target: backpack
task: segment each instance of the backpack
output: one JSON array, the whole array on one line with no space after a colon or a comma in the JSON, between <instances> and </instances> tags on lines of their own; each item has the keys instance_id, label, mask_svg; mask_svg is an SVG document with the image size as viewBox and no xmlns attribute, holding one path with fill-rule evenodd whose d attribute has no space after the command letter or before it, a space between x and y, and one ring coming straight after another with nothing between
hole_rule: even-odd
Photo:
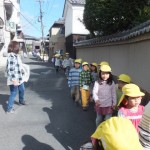
<instances>
[{"instance_id":1,"label":"backpack","mask_svg":"<svg viewBox=\"0 0 150 150\"><path fill-rule=\"evenodd\" d=\"M92 138L94 138L100 140L102 143L102 147L103 145L104 150L143 150L143 149L139 141L139 138L137 132L135 128L131 122L131 121L125 118L121 117L113 117L109 119L100 124L93 135L92 134Z\"/></svg>"}]
</instances>

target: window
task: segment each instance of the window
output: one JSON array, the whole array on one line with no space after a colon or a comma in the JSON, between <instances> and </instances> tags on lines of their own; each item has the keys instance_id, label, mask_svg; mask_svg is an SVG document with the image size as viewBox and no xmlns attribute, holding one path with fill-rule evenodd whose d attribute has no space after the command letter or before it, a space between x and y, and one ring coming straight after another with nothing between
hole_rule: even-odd
<instances>
[{"instance_id":1,"label":"window","mask_svg":"<svg viewBox=\"0 0 150 150\"><path fill-rule=\"evenodd\" d=\"M0 28L1 30L4 26L4 22L0 16Z\"/></svg>"}]
</instances>

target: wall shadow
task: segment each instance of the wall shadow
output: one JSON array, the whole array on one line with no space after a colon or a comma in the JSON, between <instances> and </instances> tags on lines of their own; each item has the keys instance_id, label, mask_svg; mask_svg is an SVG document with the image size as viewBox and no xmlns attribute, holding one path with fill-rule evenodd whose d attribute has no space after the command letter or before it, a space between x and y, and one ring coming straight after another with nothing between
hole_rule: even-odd
<instances>
[{"instance_id":1,"label":"wall shadow","mask_svg":"<svg viewBox=\"0 0 150 150\"><path fill-rule=\"evenodd\" d=\"M25 145L22 150L54 150L50 145L43 143L40 142L36 139L30 135L23 135L22 137L22 141Z\"/></svg>"},{"instance_id":2,"label":"wall shadow","mask_svg":"<svg viewBox=\"0 0 150 150\"><path fill-rule=\"evenodd\" d=\"M63 146L66 150L70 150L70 148L74 150L76 150L86 141L90 139L90 137L95 130L95 114L93 111L93 107L92 105L88 111L89 112L83 112L80 107L76 108L76 105L72 106L73 111L71 112L66 109L63 110L64 112L61 111L60 113L58 113L59 116L57 116L57 111L54 107L55 107L55 104L52 105L54 105L53 108L51 109L47 107L43 108L43 111L46 112L49 117L50 121L50 123L45 126L46 131L54 136ZM68 113L70 112L71 114Z\"/></svg>"},{"instance_id":3,"label":"wall shadow","mask_svg":"<svg viewBox=\"0 0 150 150\"><path fill-rule=\"evenodd\" d=\"M72 150L77 150L85 141L89 139L91 135L95 130L95 114L93 106L91 106L89 110L87 112L83 112L82 108L80 106L76 108L75 104L70 97L70 90L68 87L64 72L62 70L61 72L57 74L54 69L49 66L48 68L46 64L38 67L34 65L31 65L31 77L27 85L27 88L37 93L37 94L43 101L47 100L51 102L52 103L52 107L51 108L47 107L44 107L43 110L48 116L50 121L51 122L44 126L46 130L50 135L52 134L57 141L67 150L74 149ZM40 72L46 72L50 69L50 73L46 74L40 74ZM36 76L33 74L37 73L41 75Z\"/></svg>"}]
</instances>

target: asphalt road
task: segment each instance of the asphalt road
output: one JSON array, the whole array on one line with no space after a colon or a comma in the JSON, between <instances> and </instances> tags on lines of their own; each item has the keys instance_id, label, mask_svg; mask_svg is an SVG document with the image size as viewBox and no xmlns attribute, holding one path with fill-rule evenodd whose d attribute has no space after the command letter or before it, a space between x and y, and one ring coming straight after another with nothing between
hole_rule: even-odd
<instances>
[{"instance_id":1,"label":"asphalt road","mask_svg":"<svg viewBox=\"0 0 150 150\"><path fill-rule=\"evenodd\" d=\"M64 75L62 71L58 74L56 74L54 68L48 63L36 61L35 59L25 59L25 62L30 65L31 70L31 74L29 82L25 84L26 88L25 96L26 102L29 104L26 106L18 106L18 97L16 97L14 107L16 110L15 114L5 114L6 105L9 95L9 89L6 85L6 78L4 77L3 68L0 68L0 126L0 150L79 150L80 145L90 138L90 135L94 132L95 128L95 113L92 104L87 112L82 111L81 107L75 105L73 101L70 97L70 91L67 86L67 82Z\"/></svg>"}]
</instances>

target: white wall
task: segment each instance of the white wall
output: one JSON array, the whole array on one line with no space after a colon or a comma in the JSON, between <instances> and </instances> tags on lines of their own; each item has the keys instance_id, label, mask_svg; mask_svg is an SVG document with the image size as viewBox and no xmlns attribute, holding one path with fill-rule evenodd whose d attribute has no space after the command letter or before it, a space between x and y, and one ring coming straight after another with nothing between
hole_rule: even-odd
<instances>
[{"instance_id":1,"label":"white wall","mask_svg":"<svg viewBox=\"0 0 150 150\"><path fill-rule=\"evenodd\" d=\"M65 37L66 37L72 34L73 26L73 13L72 6L67 0L66 2L64 15L65 23Z\"/></svg>"},{"instance_id":2,"label":"white wall","mask_svg":"<svg viewBox=\"0 0 150 150\"><path fill-rule=\"evenodd\" d=\"M11 0L13 4L15 7L14 7L12 16L10 20L11 21L16 23L17 24L21 23L20 22L20 13L19 15L20 11L20 4L18 4L17 0ZM19 12L19 13L18 14L18 12Z\"/></svg>"},{"instance_id":3,"label":"white wall","mask_svg":"<svg viewBox=\"0 0 150 150\"><path fill-rule=\"evenodd\" d=\"M82 6L73 6L73 26L72 33L75 34L81 34L85 35L89 34L89 31L87 30L82 22L83 20L84 7Z\"/></svg>"},{"instance_id":4,"label":"white wall","mask_svg":"<svg viewBox=\"0 0 150 150\"><path fill-rule=\"evenodd\" d=\"M7 48L10 41L10 32L6 31L5 28L6 30L5 24L6 26L5 18L5 14L4 5L3 1L0 1L0 17L3 19L4 23L3 33L4 35L4 45L0 52L0 56L2 56L4 52L7 52ZM0 63L2 63L1 60Z\"/></svg>"},{"instance_id":5,"label":"white wall","mask_svg":"<svg viewBox=\"0 0 150 150\"><path fill-rule=\"evenodd\" d=\"M65 22L65 37L66 37L72 34L78 34L85 35L89 34L89 32L86 28L85 30L85 27L81 21L83 20L84 6L77 6L71 5L67 0L66 2L64 14Z\"/></svg>"}]
</instances>

